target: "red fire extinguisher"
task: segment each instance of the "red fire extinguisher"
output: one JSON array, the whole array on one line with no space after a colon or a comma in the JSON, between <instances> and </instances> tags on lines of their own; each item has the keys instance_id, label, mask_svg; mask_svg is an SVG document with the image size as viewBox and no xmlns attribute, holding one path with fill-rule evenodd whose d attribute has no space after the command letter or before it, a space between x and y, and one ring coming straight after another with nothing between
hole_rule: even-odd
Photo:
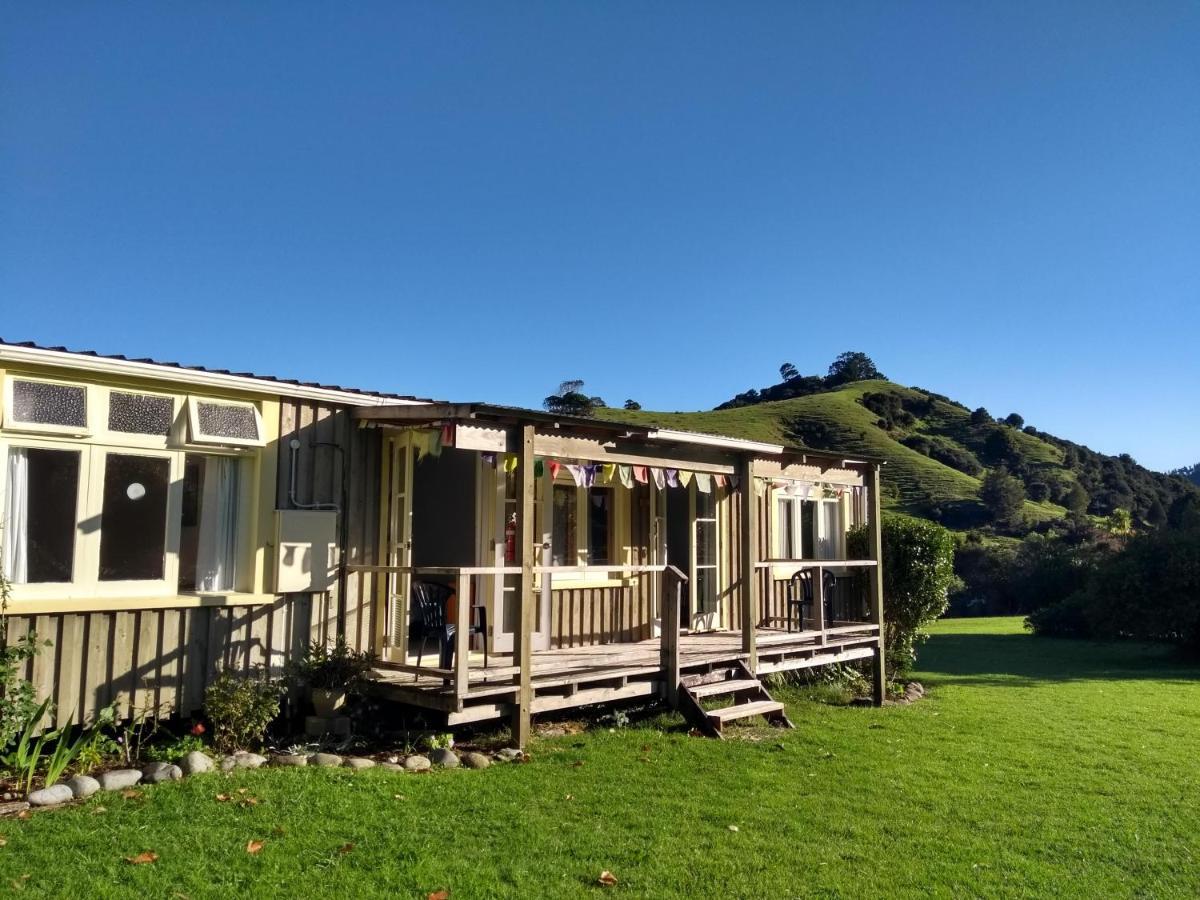
<instances>
[{"instance_id":1,"label":"red fire extinguisher","mask_svg":"<svg viewBox=\"0 0 1200 900\"><path fill-rule=\"evenodd\" d=\"M514 512L508 520L505 527L505 559L506 563L514 563L516 560L516 537L517 533L516 522L516 515Z\"/></svg>"}]
</instances>

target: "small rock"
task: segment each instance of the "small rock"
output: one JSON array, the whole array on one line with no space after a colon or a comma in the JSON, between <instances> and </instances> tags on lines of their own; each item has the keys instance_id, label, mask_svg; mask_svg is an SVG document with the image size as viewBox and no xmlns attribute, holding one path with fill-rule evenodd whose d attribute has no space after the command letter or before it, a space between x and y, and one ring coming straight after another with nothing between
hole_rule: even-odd
<instances>
[{"instance_id":1,"label":"small rock","mask_svg":"<svg viewBox=\"0 0 1200 900\"><path fill-rule=\"evenodd\" d=\"M343 757L330 753L318 752L309 757L309 765L325 767L337 767L343 764Z\"/></svg>"},{"instance_id":2,"label":"small rock","mask_svg":"<svg viewBox=\"0 0 1200 900\"><path fill-rule=\"evenodd\" d=\"M75 775L64 784L71 789L73 796L77 799L83 799L88 797L100 790L100 784L96 779L86 775Z\"/></svg>"},{"instance_id":3,"label":"small rock","mask_svg":"<svg viewBox=\"0 0 1200 900\"><path fill-rule=\"evenodd\" d=\"M221 760L220 767L222 771L229 772L236 768L245 768L256 769L268 762L265 756L245 751L239 751Z\"/></svg>"},{"instance_id":4,"label":"small rock","mask_svg":"<svg viewBox=\"0 0 1200 900\"><path fill-rule=\"evenodd\" d=\"M213 771L216 765L213 759L201 751L191 751L183 756L178 764L184 775L191 775Z\"/></svg>"},{"instance_id":5,"label":"small rock","mask_svg":"<svg viewBox=\"0 0 1200 900\"><path fill-rule=\"evenodd\" d=\"M906 686L906 690L913 690L923 696L926 692L923 686L920 682L913 681L908 683Z\"/></svg>"},{"instance_id":6,"label":"small rock","mask_svg":"<svg viewBox=\"0 0 1200 900\"><path fill-rule=\"evenodd\" d=\"M376 766L376 762L368 758L355 757L345 758L343 766L354 769L368 769Z\"/></svg>"},{"instance_id":7,"label":"small rock","mask_svg":"<svg viewBox=\"0 0 1200 900\"><path fill-rule=\"evenodd\" d=\"M14 800L0 803L0 817L4 817L17 815L29 809L30 805L27 801L21 800L18 801Z\"/></svg>"},{"instance_id":8,"label":"small rock","mask_svg":"<svg viewBox=\"0 0 1200 900\"><path fill-rule=\"evenodd\" d=\"M74 795L70 787L65 784L56 784L33 792L28 797L28 802L33 806L54 806L74 799Z\"/></svg>"},{"instance_id":9,"label":"small rock","mask_svg":"<svg viewBox=\"0 0 1200 900\"><path fill-rule=\"evenodd\" d=\"M412 772L426 771L431 768L431 762L427 757L419 755L407 756L403 764L405 770Z\"/></svg>"},{"instance_id":10,"label":"small rock","mask_svg":"<svg viewBox=\"0 0 1200 900\"><path fill-rule=\"evenodd\" d=\"M135 769L122 769L102 773L97 779L102 790L109 791L121 790L132 787L142 780L142 772Z\"/></svg>"},{"instance_id":11,"label":"small rock","mask_svg":"<svg viewBox=\"0 0 1200 900\"><path fill-rule=\"evenodd\" d=\"M269 762L270 765L280 767L303 767L308 765L308 756L304 754L277 754L272 756Z\"/></svg>"},{"instance_id":12,"label":"small rock","mask_svg":"<svg viewBox=\"0 0 1200 900\"><path fill-rule=\"evenodd\" d=\"M393 764L399 764L401 761L400 757L396 755L391 755L386 758L386 762Z\"/></svg>"},{"instance_id":13,"label":"small rock","mask_svg":"<svg viewBox=\"0 0 1200 900\"><path fill-rule=\"evenodd\" d=\"M149 784L155 784L167 781L180 780L183 776L182 769L176 765L164 762L153 762L144 767L142 783Z\"/></svg>"},{"instance_id":14,"label":"small rock","mask_svg":"<svg viewBox=\"0 0 1200 900\"><path fill-rule=\"evenodd\" d=\"M515 748L505 748L500 750L496 754L496 760L504 762L510 762L520 760L523 756L523 752Z\"/></svg>"},{"instance_id":15,"label":"small rock","mask_svg":"<svg viewBox=\"0 0 1200 900\"><path fill-rule=\"evenodd\" d=\"M472 769L485 769L490 766L491 760L485 754L476 752L468 752L462 756L461 761L465 767Z\"/></svg>"},{"instance_id":16,"label":"small rock","mask_svg":"<svg viewBox=\"0 0 1200 900\"><path fill-rule=\"evenodd\" d=\"M1 797L0 795L0 800L7 802L18 800L18 796L14 793L10 791L5 791Z\"/></svg>"},{"instance_id":17,"label":"small rock","mask_svg":"<svg viewBox=\"0 0 1200 900\"><path fill-rule=\"evenodd\" d=\"M403 764L384 761L384 762L379 763L379 767L388 771L401 772L405 771Z\"/></svg>"},{"instance_id":18,"label":"small rock","mask_svg":"<svg viewBox=\"0 0 1200 900\"><path fill-rule=\"evenodd\" d=\"M459 766L459 757L451 750L442 748L438 748L431 751L428 756L432 764L440 767L449 768L455 768Z\"/></svg>"}]
</instances>

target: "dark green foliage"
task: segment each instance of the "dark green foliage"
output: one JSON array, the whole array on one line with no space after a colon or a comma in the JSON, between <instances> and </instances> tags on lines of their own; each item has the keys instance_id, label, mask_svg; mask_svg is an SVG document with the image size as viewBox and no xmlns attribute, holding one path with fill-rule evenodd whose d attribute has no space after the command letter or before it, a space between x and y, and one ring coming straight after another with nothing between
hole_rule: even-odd
<instances>
[{"instance_id":1,"label":"dark green foliage","mask_svg":"<svg viewBox=\"0 0 1200 900\"><path fill-rule=\"evenodd\" d=\"M995 421L986 408L980 407L972 412L969 420L972 425L992 424Z\"/></svg>"},{"instance_id":2,"label":"dark green foliage","mask_svg":"<svg viewBox=\"0 0 1200 900\"><path fill-rule=\"evenodd\" d=\"M984 479L980 491L980 499L998 525L1008 528L1013 527L1020 523L1025 495L1024 487L1020 481L1003 469L992 470Z\"/></svg>"},{"instance_id":3,"label":"dark green foliage","mask_svg":"<svg viewBox=\"0 0 1200 900\"><path fill-rule=\"evenodd\" d=\"M1064 500L1063 505L1067 508L1068 512L1079 515L1085 514L1090 502L1090 498L1086 490L1079 483L1075 483L1068 491Z\"/></svg>"},{"instance_id":4,"label":"dark green foliage","mask_svg":"<svg viewBox=\"0 0 1200 900\"><path fill-rule=\"evenodd\" d=\"M1173 471L1170 474L1186 479L1197 485L1200 485L1200 462L1191 466L1187 466Z\"/></svg>"},{"instance_id":5,"label":"dark green foliage","mask_svg":"<svg viewBox=\"0 0 1200 900\"><path fill-rule=\"evenodd\" d=\"M1167 523L1167 512L1159 497L1154 497L1146 513L1145 518L1146 523L1154 527L1161 527Z\"/></svg>"},{"instance_id":6,"label":"dark green foliage","mask_svg":"<svg viewBox=\"0 0 1200 900\"><path fill-rule=\"evenodd\" d=\"M847 351L839 355L829 367L827 381L830 386L834 386L852 382L886 378L877 368L871 358L864 353L855 351Z\"/></svg>"},{"instance_id":7,"label":"dark green foliage","mask_svg":"<svg viewBox=\"0 0 1200 900\"><path fill-rule=\"evenodd\" d=\"M632 399L627 399L623 405L623 409L633 411L640 410L642 407L640 403Z\"/></svg>"},{"instance_id":8,"label":"dark green foliage","mask_svg":"<svg viewBox=\"0 0 1200 900\"><path fill-rule=\"evenodd\" d=\"M262 744L268 726L279 714L282 686L259 671L247 677L224 670L209 685L205 693L205 713L213 727L214 745L222 752L256 748Z\"/></svg>"},{"instance_id":9,"label":"dark green foliage","mask_svg":"<svg viewBox=\"0 0 1200 900\"><path fill-rule=\"evenodd\" d=\"M837 432L827 423L820 420L801 418L797 418L788 423L789 435L790 439L805 447L813 449L837 449Z\"/></svg>"},{"instance_id":10,"label":"dark green foliage","mask_svg":"<svg viewBox=\"0 0 1200 900\"><path fill-rule=\"evenodd\" d=\"M1110 552L1106 545L1090 540L1079 541L1074 535L1047 537L1032 534L1016 546L967 543L958 549L955 559L955 570L962 583L952 599L952 609L959 614L1004 615L1027 614L1043 606L1053 604L1081 590L1087 583L1098 562Z\"/></svg>"},{"instance_id":11,"label":"dark green foliage","mask_svg":"<svg viewBox=\"0 0 1200 900\"><path fill-rule=\"evenodd\" d=\"M977 476L982 473L983 467L973 453L964 448L943 440L933 442L929 455L935 460L943 464L972 476Z\"/></svg>"},{"instance_id":12,"label":"dark green foliage","mask_svg":"<svg viewBox=\"0 0 1200 900\"><path fill-rule=\"evenodd\" d=\"M1014 412L1005 417L1004 424L1019 430L1024 427L1024 420L1022 416Z\"/></svg>"},{"instance_id":13,"label":"dark green foliage","mask_svg":"<svg viewBox=\"0 0 1200 900\"><path fill-rule=\"evenodd\" d=\"M880 417L882 427L888 430L898 427L905 427L911 425L915 422L915 416L905 409L901 397L897 394L889 392L869 392L862 395L861 401L864 406Z\"/></svg>"},{"instance_id":14,"label":"dark green foliage","mask_svg":"<svg viewBox=\"0 0 1200 900\"><path fill-rule=\"evenodd\" d=\"M1189 529L1200 527L1200 496L1193 493L1180 496L1172 502L1168 514L1168 524L1175 528Z\"/></svg>"},{"instance_id":15,"label":"dark green foliage","mask_svg":"<svg viewBox=\"0 0 1200 900\"><path fill-rule=\"evenodd\" d=\"M795 366L791 363L785 363L780 366L779 373L782 381L788 381L799 376L799 372Z\"/></svg>"},{"instance_id":16,"label":"dark green foliage","mask_svg":"<svg viewBox=\"0 0 1200 900\"><path fill-rule=\"evenodd\" d=\"M953 563L954 541L949 531L934 523L905 516L884 515L881 532L884 580L885 653L890 674L894 677L909 670L915 662L917 646L927 637L922 630L946 610L950 590L957 584ZM852 558L866 558L868 554L868 534L865 526L851 531L848 540L848 552Z\"/></svg>"},{"instance_id":17,"label":"dark green foliage","mask_svg":"<svg viewBox=\"0 0 1200 900\"><path fill-rule=\"evenodd\" d=\"M554 394L546 397L543 402L544 409L554 414L587 417L594 415L595 409L606 405L600 396L589 396L583 393L584 382L580 379L561 382L558 391Z\"/></svg>"},{"instance_id":18,"label":"dark green foliage","mask_svg":"<svg viewBox=\"0 0 1200 900\"><path fill-rule=\"evenodd\" d=\"M1027 484L1027 494L1030 500L1037 502L1043 502L1049 500L1051 492L1049 485L1044 482L1035 481Z\"/></svg>"},{"instance_id":19,"label":"dark green foliage","mask_svg":"<svg viewBox=\"0 0 1200 900\"><path fill-rule=\"evenodd\" d=\"M1039 634L1166 641L1179 644L1194 652L1200 652L1200 528L1166 528L1133 536L1122 548L1099 561L1083 589L1060 600L1052 610L1030 618L1028 624Z\"/></svg>"},{"instance_id":20,"label":"dark green foliage","mask_svg":"<svg viewBox=\"0 0 1200 900\"><path fill-rule=\"evenodd\" d=\"M995 426L989 429L984 444L984 453L990 465L1003 465L1013 467L1013 463L1021 463L1021 447L1011 430L1001 426Z\"/></svg>"}]
</instances>

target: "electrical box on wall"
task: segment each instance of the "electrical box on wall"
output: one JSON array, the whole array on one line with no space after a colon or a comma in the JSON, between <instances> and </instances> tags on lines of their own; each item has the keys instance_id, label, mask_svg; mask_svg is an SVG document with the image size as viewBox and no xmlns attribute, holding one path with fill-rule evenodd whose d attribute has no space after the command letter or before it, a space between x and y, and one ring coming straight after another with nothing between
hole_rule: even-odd
<instances>
[{"instance_id":1,"label":"electrical box on wall","mask_svg":"<svg viewBox=\"0 0 1200 900\"><path fill-rule=\"evenodd\" d=\"M334 583L338 561L337 534L337 512L322 510L276 510L276 593L316 593L328 591Z\"/></svg>"}]
</instances>

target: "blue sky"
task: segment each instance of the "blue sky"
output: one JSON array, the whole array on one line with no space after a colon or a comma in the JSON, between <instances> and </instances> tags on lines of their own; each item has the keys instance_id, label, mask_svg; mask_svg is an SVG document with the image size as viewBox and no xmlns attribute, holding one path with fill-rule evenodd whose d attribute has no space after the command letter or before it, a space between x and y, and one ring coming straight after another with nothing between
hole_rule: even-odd
<instances>
[{"instance_id":1,"label":"blue sky","mask_svg":"<svg viewBox=\"0 0 1200 900\"><path fill-rule=\"evenodd\" d=\"M840 350L866 350L887 374L1089 444L1163 469L1200 460L1200 5L1192 3L559 3L4 4L0 9L0 336L448 398L535 404L562 379L579 378L614 405L632 396L649 409L701 409L775 379L781 361L819 373Z\"/></svg>"}]
</instances>

